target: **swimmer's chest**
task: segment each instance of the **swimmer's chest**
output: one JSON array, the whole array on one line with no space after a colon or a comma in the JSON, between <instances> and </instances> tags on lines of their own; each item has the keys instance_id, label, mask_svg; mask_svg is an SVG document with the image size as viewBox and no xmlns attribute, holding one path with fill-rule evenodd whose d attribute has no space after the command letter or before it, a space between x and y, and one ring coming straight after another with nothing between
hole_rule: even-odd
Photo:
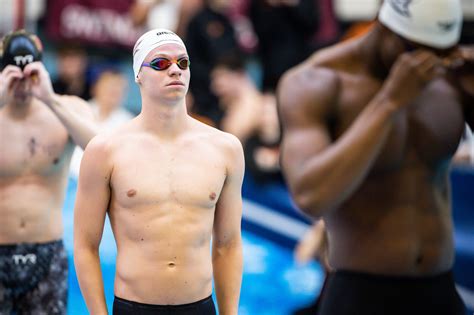
<instances>
[{"instance_id":1,"label":"swimmer's chest","mask_svg":"<svg viewBox=\"0 0 474 315\"><path fill-rule=\"evenodd\" d=\"M0 176L5 177L34 174L47 176L61 171L67 163L68 159L72 153L73 146L69 139L67 131L57 118L51 113L41 112L23 120L13 120L0 113Z\"/></svg>"},{"instance_id":2,"label":"swimmer's chest","mask_svg":"<svg viewBox=\"0 0 474 315\"><path fill-rule=\"evenodd\" d=\"M122 150L123 154L114 154L114 167L111 179L111 186L114 198L121 206L128 207L152 205L157 206L171 203L173 204L186 205L207 208L213 208L218 200L226 178L226 167L224 159L216 148L206 144L192 143L176 146L149 145L145 147L139 143L127 143Z\"/></svg>"},{"instance_id":3,"label":"swimmer's chest","mask_svg":"<svg viewBox=\"0 0 474 315\"><path fill-rule=\"evenodd\" d=\"M400 165L410 159L414 159L423 163L435 165L450 158L456 150L464 129L464 121L463 108L456 96L455 92L446 82L439 80L428 85L414 101L401 111L395 118L395 122L376 163L376 167L384 168ZM360 113L373 98L381 87L380 83L369 80L350 80L343 80L344 85L337 112L337 123L335 127L336 138L347 130Z\"/></svg>"}]
</instances>

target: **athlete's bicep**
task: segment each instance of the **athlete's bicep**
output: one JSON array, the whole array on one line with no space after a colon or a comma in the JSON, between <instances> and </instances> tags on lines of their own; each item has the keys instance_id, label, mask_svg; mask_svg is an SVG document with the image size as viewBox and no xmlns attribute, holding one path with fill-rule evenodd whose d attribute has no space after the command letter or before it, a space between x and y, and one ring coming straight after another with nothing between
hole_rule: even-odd
<instances>
[{"instance_id":1,"label":"athlete's bicep","mask_svg":"<svg viewBox=\"0 0 474 315\"><path fill-rule=\"evenodd\" d=\"M91 120L94 121L96 120L94 114L92 110L92 108L88 102L77 96L69 95L59 95L59 100L64 103L64 106L68 107L75 114L85 119Z\"/></svg>"},{"instance_id":2,"label":"athlete's bicep","mask_svg":"<svg viewBox=\"0 0 474 315\"><path fill-rule=\"evenodd\" d=\"M279 112L282 125L283 135L281 150L281 160L283 171L291 186L292 181L300 177L299 170L316 155L331 145L332 139L328 124L334 110L334 105L337 93L337 79L330 71L323 69L312 69L310 74L290 74L282 80L278 90Z\"/></svg>"},{"instance_id":3,"label":"athlete's bicep","mask_svg":"<svg viewBox=\"0 0 474 315\"><path fill-rule=\"evenodd\" d=\"M298 170L313 157L328 147L331 143L331 137L326 127L322 124L318 125L314 124L310 126L288 129L284 136L281 146L281 164L287 178L291 183L293 176L298 176Z\"/></svg>"},{"instance_id":4,"label":"athlete's bicep","mask_svg":"<svg viewBox=\"0 0 474 315\"><path fill-rule=\"evenodd\" d=\"M216 205L213 233L214 241L214 246L226 246L229 242L233 243L233 240L240 239L242 210L242 198L241 191L245 165L244 160L243 150L239 140L232 135L230 142L232 143L226 152L230 158L228 159L227 174L219 199Z\"/></svg>"}]
</instances>

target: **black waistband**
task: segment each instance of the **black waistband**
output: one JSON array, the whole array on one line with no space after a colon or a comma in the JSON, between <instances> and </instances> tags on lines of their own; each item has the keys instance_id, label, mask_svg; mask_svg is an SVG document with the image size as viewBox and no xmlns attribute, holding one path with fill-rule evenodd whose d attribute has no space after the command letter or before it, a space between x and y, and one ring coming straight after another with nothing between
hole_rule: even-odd
<instances>
[{"instance_id":1,"label":"black waistband","mask_svg":"<svg viewBox=\"0 0 474 315\"><path fill-rule=\"evenodd\" d=\"M145 309L176 309L192 307L202 305L200 304L205 304L211 301L212 301L212 295L210 295L210 296L198 301L190 303L185 304L173 305L163 305L147 304L128 300L115 296L115 300L121 303L127 304L131 306L139 307Z\"/></svg>"},{"instance_id":2,"label":"black waistband","mask_svg":"<svg viewBox=\"0 0 474 315\"><path fill-rule=\"evenodd\" d=\"M341 314L348 315L377 315L381 314L388 315L412 315L427 314L458 315L465 314L463 303L456 290L452 272L448 271L433 275L412 276L406 275L381 275L355 271L339 270L329 274L327 285L322 295L321 308L318 314L325 315L337 315ZM341 304L341 297L345 298Z\"/></svg>"},{"instance_id":3,"label":"black waistband","mask_svg":"<svg viewBox=\"0 0 474 315\"><path fill-rule=\"evenodd\" d=\"M47 247L54 247L52 248L59 247L63 247L63 240L53 240L55 241L51 241L43 243L28 243L6 244L0 244L0 255L3 254L8 254L13 253L20 249L22 250L35 249Z\"/></svg>"},{"instance_id":4,"label":"black waistband","mask_svg":"<svg viewBox=\"0 0 474 315\"><path fill-rule=\"evenodd\" d=\"M439 282L450 281L454 279L452 271L450 270L436 274L430 275L421 275L416 276L412 275L395 275L375 274L363 272L347 270L337 270L330 274L330 275L343 278L352 278L375 281L395 283L393 282L404 282L408 283L413 282Z\"/></svg>"}]
</instances>

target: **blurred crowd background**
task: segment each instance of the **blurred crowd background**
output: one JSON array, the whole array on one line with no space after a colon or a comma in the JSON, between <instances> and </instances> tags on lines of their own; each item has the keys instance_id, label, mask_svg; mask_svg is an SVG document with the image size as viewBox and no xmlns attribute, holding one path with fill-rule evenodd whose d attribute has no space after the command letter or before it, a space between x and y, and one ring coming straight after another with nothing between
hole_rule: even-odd
<instances>
[{"instance_id":1,"label":"blurred crowd background","mask_svg":"<svg viewBox=\"0 0 474 315\"><path fill-rule=\"evenodd\" d=\"M382 0L0 0L2 7L0 11L0 36L15 29L24 28L39 35L43 42L45 51L44 61L54 81L54 88L57 93L76 95L90 101L102 128L110 128L140 113L139 90L133 80L131 51L136 40L146 30L154 28L167 28L177 33L185 41L191 61L191 85L187 103L190 113L200 120L237 136L244 145L249 176L261 184L271 181L282 181L278 161L280 133L276 107L275 91L279 78L285 71L306 59L312 53L324 47L366 32L375 16ZM465 20L462 37L462 43L474 43L474 0L463 0ZM77 174L81 155L76 154L71 173ZM458 160L468 160L466 153Z\"/></svg>"},{"instance_id":2,"label":"blurred crowd background","mask_svg":"<svg viewBox=\"0 0 474 315\"><path fill-rule=\"evenodd\" d=\"M186 44L191 62L191 83L187 103L189 113L201 121L237 136L244 146L247 167L243 191L245 198L254 199L276 209L293 211L291 203L279 165L279 146L281 135L275 93L279 79L285 71L303 61L317 50L364 33L371 26L382 0L0 0L0 36L20 27L38 34L44 45L44 62L51 75L56 93L76 95L88 100L102 129L113 128L137 115L141 111L139 90L134 80L132 65L132 48L139 36L151 28L167 28L178 34ZM474 142L471 131L466 128L466 134L455 157L455 162L471 170L474 162ZM461 43L474 43L474 0L463 0L464 24ZM82 152L78 149L72 161L71 176L77 177ZM312 223L300 215L299 221Z\"/></svg>"}]
</instances>

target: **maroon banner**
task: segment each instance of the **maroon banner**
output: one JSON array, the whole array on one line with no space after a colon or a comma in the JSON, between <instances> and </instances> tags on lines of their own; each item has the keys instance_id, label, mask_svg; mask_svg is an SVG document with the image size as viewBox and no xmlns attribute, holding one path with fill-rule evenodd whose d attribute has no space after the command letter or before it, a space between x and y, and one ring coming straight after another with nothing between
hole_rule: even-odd
<instances>
[{"instance_id":1,"label":"maroon banner","mask_svg":"<svg viewBox=\"0 0 474 315\"><path fill-rule=\"evenodd\" d=\"M129 10L134 0L49 0L46 15L46 22L47 34L51 39L59 41L63 40L70 41L76 41L102 47L120 46L128 48L131 48L140 35L144 32L143 28L134 26L129 16Z\"/></svg>"}]
</instances>

